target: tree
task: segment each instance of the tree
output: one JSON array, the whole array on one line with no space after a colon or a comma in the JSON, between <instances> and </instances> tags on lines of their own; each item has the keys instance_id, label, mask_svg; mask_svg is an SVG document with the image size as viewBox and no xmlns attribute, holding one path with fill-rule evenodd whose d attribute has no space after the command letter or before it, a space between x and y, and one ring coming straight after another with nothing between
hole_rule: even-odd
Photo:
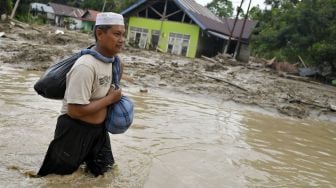
<instances>
[{"instance_id":1,"label":"tree","mask_svg":"<svg viewBox=\"0 0 336 188\"><path fill-rule=\"evenodd\" d=\"M239 12L238 18L239 17L240 18L244 18L245 16L245 14L243 8L242 8L238 6L236 9L236 12L240 11Z\"/></svg>"},{"instance_id":2,"label":"tree","mask_svg":"<svg viewBox=\"0 0 336 188\"><path fill-rule=\"evenodd\" d=\"M127 8L136 2L138 0L124 0L120 1L121 0L117 1L116 2L116 6L114 10L114 11L119 12L120 12Z\"/></svg>"},{"instance_id":3,"label":"tree","mask_svg":"<svg viewBox=\"0 0 336 188\"><path fill-rule=\"evenodd\" d=\"M268 4L272 5L273 9L262 11L255 9L251 15L259 21L258 26L255 30L252 39L252 48L254 55L256 55L267 58L277 57L277 59L295 62L299 61L298 56L301 56L309 64L316 66L325 66L326 64L331 67L332 71L336 73L336 15L336 0L307 0L303 1L293 0L265 0Z\"/></svg>"},{"instance_id":4,"label":"tree","mask_svg":"<svg viewBox=\"0 0 336 188\"><path fill-rule=\"evenodd\" d=\"M249 12L249 19L254 20L260 20L263 14L262 10L260 9L259 5L252 7L250 11Z\"/></svg>"},{"instance_id":5,"label":"tree","mask_svg":"<svg viewBox=\"0 0 336 188\"><path fill-rule=\"evenodd\" d=\"M105 12L109 11L120 12L135 2L137 1L135 0L122 0L124 1L118 0L106 0L106 3L104 9ZM90 0L83 0L80 6L81 8L88 9L92 9L100 11L102 11L102 9L104 5L104 1Z\"/></svg>"},{"instance_id":6,"label":"tree","mask_svg":"<svg viewBox=\"0 0 336 188\"><path fill-rule=\"evenodd\" d=\"M18 8L18 17L19 17L23 18L28 17L28 13L30 9L30 4L34 2L39 3L43 3L45 4L51 2L78 7L84 9L91 9L99 11L101 11L103 7L104 1L102 0L96 1L98 0L21 0L20 4ZM104 10L106 12L111 11L115 12L119 12L130 6L132 4L138 0L106 0L106 4ZM16 0L0 0L0 12L1 14L5 13L10 14L11 12L12 6L14 1ZM27 19L22 19L25 20Z\"/></svg>"},{"instance_id":7,"label":"tree","mask_svg":"<svg viewBox=\"0 0 336 188\"><path fill-rule=\"evenodd\" d=\"M207 4L206 7L212 12L219 17L223 18L228 17L232 17L233 13L233 6L231 1L229 0L213 0L213 1Z\"/></svg>"},{"instance_id":8,"label":"tree","mask_svg":"<svg viewBox=\"0 0 336 188\"><path fill-rule=\"evenodd\" d=\"M104 4L104 0L99 1L93 0L83 0L83 1L80 6L81 8L88 9L93 9L98 11L102 11L103 6ZM107 11L112 11L115 7L115 1L113 0L106 0L106 4L104 9L105 13Z\"/></svg>"},{"instance_id":9,"label":"tree","mask_svg":"<svg viewBox=\"0 0 336 188\"><path fill-rule=\"evenodd\" d=\"M0 15L5 14L9 15L11 12L13 7L13 3L12 0L1 0L0 3Z\"/></svg>"},{"instance_id":10,"label":"tree","mask_svg":"<svg viewBox=\"0 0 336 188\"><path fill-rule=\"evenodd\" d=\"M265 0L265 4L267 5L271 5L272 8L279 8L281 3L281 0Z\"/></svg>"}]
</instances>

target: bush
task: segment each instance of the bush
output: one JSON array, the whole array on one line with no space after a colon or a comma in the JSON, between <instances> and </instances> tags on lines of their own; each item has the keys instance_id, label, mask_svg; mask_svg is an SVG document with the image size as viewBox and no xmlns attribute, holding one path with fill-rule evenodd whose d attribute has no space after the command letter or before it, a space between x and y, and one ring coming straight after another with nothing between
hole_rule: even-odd
<instances>
[{"instance_id":1,"label":"bush","mask_svg":"<svg viewBox=\"0 0 336 188\"><path fill-rule=\"evenodd\" d=\"M45 19L40 16L34 17L29 14L18 14L16 17L16 19L22 22L23 22L36 25L41 25L45 24Z\"/></svg>"}]
</instances>

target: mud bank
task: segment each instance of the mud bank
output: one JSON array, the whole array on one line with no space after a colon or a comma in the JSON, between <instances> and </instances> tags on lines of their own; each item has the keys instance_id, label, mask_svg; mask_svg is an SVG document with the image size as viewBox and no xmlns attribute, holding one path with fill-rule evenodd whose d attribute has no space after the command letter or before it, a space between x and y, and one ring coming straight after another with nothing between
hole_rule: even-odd
<instances>
[{"instance_id":1,"label":"mud bank","mask_svg":"<svg viewBox=\"0 0 336 188\"><path fill-rule=\"evenodd\" d=\"M201 59L192 59L154 52L136 49L127 47L120 56L126 65L125 73L134 79L134 83L124 82L125 86L130 87L140 87L138 89L149 90L153 88L181 92L193 95L200 95L206 97L216 98L252 106L257 106L264 109L279 112L284 115L299 118L305 118L322 119L332 121L336 121L336 87L325 85L309 80L304 81L294 79L284 74L276 72L259 64L251 62L245 64L227 59L222 59L219 61L212 61ZM94 39L91 35L67 30L62 34L55 34L56 28L49 26L32 26L22 23L14 22L12 23L0 23L0 32L5 32L4 36L0 38L0 63L8 63L14 66L32 70L44 70L59 60L73 53L94 43Z\"/></svg>"}]
</instances>

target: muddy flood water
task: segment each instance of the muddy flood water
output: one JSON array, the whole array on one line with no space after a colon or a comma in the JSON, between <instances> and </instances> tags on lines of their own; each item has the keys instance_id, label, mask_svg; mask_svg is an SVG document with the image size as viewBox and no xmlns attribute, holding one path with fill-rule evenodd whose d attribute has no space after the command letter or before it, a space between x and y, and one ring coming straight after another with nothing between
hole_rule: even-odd
<instances>
[{"instance_id":1,"label":"muddy flood water","mask_svg":"<svg viewBox=\"0 0 336 188\"><path fill-rule=\"evenodd\" d=\"M256 110L214 98L209 98L198 96L191 96L159 90L150 89L148 93L140 93L139 88L127 87L123 89L124 93L133 99L136 105L136 111L134 123L126 133L121 135L110 135L116 164L111 172L102 177L94 178L82 169L69 176L60 176L52 175L42 178L32 178L27 175L32 172L36 172L41 164L49 143L52 138L56 120L61 106L61 101L43 99L33 91L33 85L42 73L13 68L5 65L0 65L0 187L131 187L164 188L195 187L203 188L238 187L336 187L336 123L308 120L297 120L271 113Z\"/></svg>"}]
</instances>

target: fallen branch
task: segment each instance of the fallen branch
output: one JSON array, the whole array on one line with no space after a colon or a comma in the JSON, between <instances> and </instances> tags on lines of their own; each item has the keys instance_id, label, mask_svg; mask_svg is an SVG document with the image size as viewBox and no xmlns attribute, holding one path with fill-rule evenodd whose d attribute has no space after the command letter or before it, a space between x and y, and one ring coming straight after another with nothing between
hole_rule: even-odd
<instances>
[{"instance_id":1,"label":"fallen branch","mask_svg":"<svg viewBox=\"0 0 336 188\"><path fill-rule=\"evenodd\" d=\"M29 24L19 21L15 19L10 19L11 23L11 25L19 27L23 29L27 29L28 26L29 28Z\"/></svg>"},{"instance_id":2,"label":"fallen branch","mask_svg":"<svg viewBox=\"0 0 336 188\"><path fill-rule=\"evenodd\" d=\"M297 99L299 102L303 104L315 106L321 108L330 108L327 106L325 106L311 102L306 101L299 99Z\"/></svg>"},{"instance_id":3,"label":"fallen branch","mask_svg":"<svg viewBox=\"0 0 336 188\"><path fill-rule=\"evenodd\" d=\"M281 76L283 76L285 78L291 79L299 81L308 82L310 82L310 79L306 77L301 77L292 75L288 75L288 74L282 72L280 75Z\"/></svg>"},{"instance_id":4,"label":"fallen branch","mask_svg":"<svg viewBox=\"0 0 336 188\"><path fill-rule=\"evenodd\" d=\"M274 57L270 60L267 60L267 61L266 65L269 66L270 66L275 63L276 57Z\"/></svg>"},{"instance_id":5,"label":"fallen branch","mask_svg":"<svg viewBox=\"0 0 336 188\"><path fill-rule=\"evenodd\" d=\"M219 63L217 61L211 58L207 57L203 55L201 57L206 60L214 63Z\"/></svg>"},{"instance_id":6,"label":"fallen branch","mask_svg":"<svg viewBox=\"0 0 336 188\"><path fill-rule=\"evenodd\" d=\"M306 69L307 67L304 62L300 55L298 56L300 60L304 66Z\"/></svg>"},{"instance_id":7,"label":"fallen branch","mask_svg":"<svg viewBox=\"0 0 336 188\"><path fill-rule=\"evenodd\" d=\"M221 81L226 83L230 85L240 89L246 92L248 92L248 90L242 87L230 82L225 80L221 78L216 77L209 75L203 74L203 76L205 76L209 78L213 79L217 81Z\"/></svg>"},{"instance_id":8,"label":"fallen branch","mask_svg":"<svg viewBox=\"0 0 336 188\"><path fill-rule=\"evenodd\" d=\"M311 101L307 101L291 95L292 94L288 94L288 96L292 98L292 99L289 100L290 103L300 103L308 105L315 106L321 108L331 108L328 106L326 106L318 104L314 101L310 102Z\"/></svg>"},{"instance_id":9,"label":"fallen branch","mask_svg":"<svg viewBox=\"0 0 336 188\"><path fill-rule=\"evenodd\" d=\"M319 89L327 91L334 92L336 91L335 88L336 87L331 86L321 83L314 81L307 77L303 77L291 75L285 74L287 73L283 73L279 75L281 77L292 80L300 81L316 85L317 86L322 86L317 89ZM310 86L313 87L313 85Z\"/></svg>"},{"instance_id":10,"label":"fallen branch","mask_svg":"<svg viewBox=\"0 0 336 188\"><path fill-rule=\"evenodd\" d=\"M17 39L13 37L7 36L9 35L4 35L3 38L7 38L12 40L17 41Z\"/></svg>"},{"instance_id":11,"label":"fallen branch","mask_svg":"<svg viewBox=\"0 0 336 188\"><path fill-rule=\"evenodd\" d=\"M39 32L42 33L43 31L34 27L31 28L31 29Z\"/></svg>"}]
</instances>

